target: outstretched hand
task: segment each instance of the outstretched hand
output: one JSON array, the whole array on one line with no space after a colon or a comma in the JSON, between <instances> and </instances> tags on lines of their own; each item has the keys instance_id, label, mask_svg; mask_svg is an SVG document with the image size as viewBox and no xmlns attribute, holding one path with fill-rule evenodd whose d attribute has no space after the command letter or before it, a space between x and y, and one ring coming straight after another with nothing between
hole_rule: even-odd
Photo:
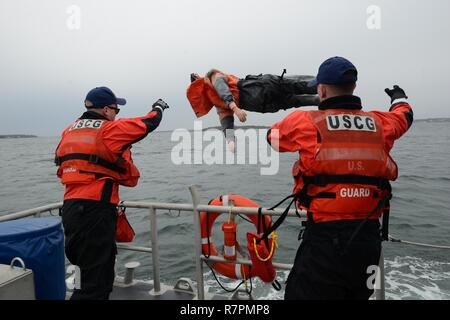
<instances>
[{"instance_id":1,"label":"outstretched hand","mask_svg":"<svg viewBox=\"0 0 450 320\"><path fill-rule=\"evenodd\" d=\"M160 107L163 112L164 110L169 108L169 106L164 100L160 99L158 99L152 106L153 108L158 107Z\"/></svg>"},{"instance_id":2,"label":"outstretched hand","mask_svg":"<svg viewBox=\"0 0 450 320\"><path fill-rule=\"evenodd\" d=\"M241 123L242 122L246 122L246 116L247 116L246 112L239 108L236 108L233 110L235 115L237 116Z\"/></svg>"},{"instance_id":3,"label":"outstretched hand","mask_svg":"<svg viewBox=\"0 0 450 320\"><path fill-rule=\"evenodd\" d=\"M406 95L404 90L397 85L395 85L394 84L393 89L386 88L385 91L387 95L391 98L391 103L395 101L397 99L403 98L407 99L408 98Z\"/></svg>"},{"instance_id":4,"label":"outstretched hand","mask_svg":"<svg viewBox=\"0 0 450 320\"><path fill-rule=\"evenodd\" d=\"M200 78L199 74L195 73L191 73L190 75L190 79L191 83L195 81Z\"/></svg>"},{"instance_id":5,"label":"outstretched hand","mask_svg":"<svg viewBox=\"0 0 450 320\"><path fill-rule=\"evenodd\" d=\"M247 116L246 112L239 108L235 102L231 102L229 105L230 110L231 109L241 122L245 122L246 120L246 116Z\"/></svg>"}]
</instances>

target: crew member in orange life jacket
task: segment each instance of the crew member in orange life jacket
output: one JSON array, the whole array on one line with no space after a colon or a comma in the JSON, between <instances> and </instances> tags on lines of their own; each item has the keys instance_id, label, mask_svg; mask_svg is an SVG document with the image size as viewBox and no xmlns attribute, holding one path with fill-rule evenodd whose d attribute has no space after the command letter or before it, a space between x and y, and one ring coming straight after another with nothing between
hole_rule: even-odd
<instances>
[{"instance_id":1,"label":"crew member in orange life jacket","mask_svg":"<svg viewBox=\"0 0 450 320\"><path fill-rule=\"evenodd\" d=\"M413 113L404 91L398 86L385 90L391 99L391 106L388 112L377 111L363 112L360 98L353 95L357 78L357 70L351 62L341 57L332 57L321 64L316 80L310 85L318 85L318 94L321 101L317 111L295 111L273 126L268 133L268 141L274 149L284 152L299 152L299 160L293 165L294 192L298 197L298 205L307 211L307 221L300 246L286 284L285 299L368 299L373 292L367 285L368 276L374 275L367 268L372 265L378 265L381 247L380 224L379 219L384 211L387 218L390 195L390 181L395 180L398 174L397 165L389 154L395 140L399 139L410 127L413 121ZM383 238L387 237L387 222L383 219Z\"/></svg>"},{"instance_id":2,"label":"crew member in orange life jacket","mask_svg":"<svg viewBox=\"0 0 450 320\"><path fill-rule=\"evenodd\" d=\"M279 76L270 74L248 75L243 80L233 75L227 74L216 69L211 69L204 78L195 73L191 73L191 83L187 90L187 97L197 117L201 117L207 114L214 105L216 107L221 125L228 142L234 142L234 114L242 122L246 121L247 113L243 110L261 113L273 113L280 110L305 106L316 106L319 102L316 87L308 87L308 83L315 77L304 75L286 75Z\"/></svg>"},{"instance_id":3,"label":"crew member in orange life jacket","mask_svg":"<svg viewBox=\"0 0 450 320\"><path fill-rule=\"evenodd\" d=\"M119 201L119 185L133 187L137 184L140 174L131 157L131 145L141 140L158 127L165 109L169 107L161 98L153 104L152 109L147 115L141 117L115 120L119 110L118 105L125 105L125 99L117 98L109 88L97 87L88 92L85 101L86 112L63 132L61 140L56 150L55 162L58 166L57 175L65 186L64 202L62 210L62 218L65 234L65 249L68 260L81 269L81 287L74 290L71 299L108 299L113 286L115 257L117 252L115 238L117 211L116 207Z\"/></svg>"}]
</instances>

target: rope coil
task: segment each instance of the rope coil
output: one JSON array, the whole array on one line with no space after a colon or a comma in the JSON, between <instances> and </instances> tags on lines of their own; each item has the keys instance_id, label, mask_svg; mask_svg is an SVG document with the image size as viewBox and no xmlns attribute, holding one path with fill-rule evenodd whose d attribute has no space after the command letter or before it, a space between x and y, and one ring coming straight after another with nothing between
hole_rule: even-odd
<instances>
[{"instance_id":1,"label":"rope coil","mask_svg":"<svg viewBox=\"0 0 450 320\"><path fill-rule=\"evenodd\" d=\"M275 231L274 230L271 234L272 239L272 243L269 255L265 258L261 258L257 249L257 247L256 238L253 239L254 249L257 257L260 261L265 262L271 259L273 255L275 247L278 248L277 239L277 235Z\"/></svg>"}]
</instances>

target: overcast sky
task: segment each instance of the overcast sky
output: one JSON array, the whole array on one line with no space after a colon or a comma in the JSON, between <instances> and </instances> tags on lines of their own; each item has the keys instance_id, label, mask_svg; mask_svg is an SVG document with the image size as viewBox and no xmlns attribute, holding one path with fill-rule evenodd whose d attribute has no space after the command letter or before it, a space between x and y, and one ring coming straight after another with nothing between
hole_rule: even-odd
<instances>
[{"instance_id":1,"label":"overcast sky","mask_svg":"<svg viewBox=\"0 0 450 320\"><path fill-rule=\"evenodd\" d=\"M339 55L349 59L358 67L359 79L356 94L362 97L366 110L375 109L388 110L389 100L383 91L385 87L398 84L405 89L414 108L416 118L450 117L450 105L447 94L450 90L450 1L380 0L311 1L265 0L132 0L73 1L59 0L1 0L0 5L0 103L2 117L0 134L25 133L46 136L56 136L82 113L85 95L91 88L104 85L110 87L118 96L127 98L128 102L119 115L129 117L144 115L156 99L164 98L172 108L164 116L159 130L171 130L177 128L193 128L194 115L185 95L191 72L203 73L214 67L241 77L247 74L271 73L279 75L284 67L289 74L316 74L319 64L328 57ZM247 124L269 125L283 118L288 112L263 115L250 112ZM213 111L204 118L204 126L218 125L217 115ZM371 4L380 8L380 20L374 20L375 11L366 11ZM77 28L74 12L70 8L74 5L80 9L80 24ZM379 29L372 28L380 21Z\"/></svg>"}]
</instances>

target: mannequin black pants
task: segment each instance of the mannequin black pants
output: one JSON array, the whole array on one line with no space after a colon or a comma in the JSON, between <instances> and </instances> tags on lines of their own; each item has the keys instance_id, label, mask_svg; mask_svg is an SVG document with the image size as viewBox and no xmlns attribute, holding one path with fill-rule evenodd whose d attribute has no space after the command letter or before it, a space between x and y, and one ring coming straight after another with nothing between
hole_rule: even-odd
<instances>
[{"instance_id":1,"label":"mannequin black pants","mask_svg":"<svg viewBox=\"0 0 450 320\"><path fill-rule=\"evenodd\" d=\"M271 113L283 110L305 106L317 106L319 102L315 86L312 88L308 87L308 82L316 78L312 76L302 75L284 76L284 77L268 74L262 74L260 75L249 75L244 79L239 80L238 84L239 94L239 104L242 109L249 111L264 113Z\"/></svg>"}]
</instances>

